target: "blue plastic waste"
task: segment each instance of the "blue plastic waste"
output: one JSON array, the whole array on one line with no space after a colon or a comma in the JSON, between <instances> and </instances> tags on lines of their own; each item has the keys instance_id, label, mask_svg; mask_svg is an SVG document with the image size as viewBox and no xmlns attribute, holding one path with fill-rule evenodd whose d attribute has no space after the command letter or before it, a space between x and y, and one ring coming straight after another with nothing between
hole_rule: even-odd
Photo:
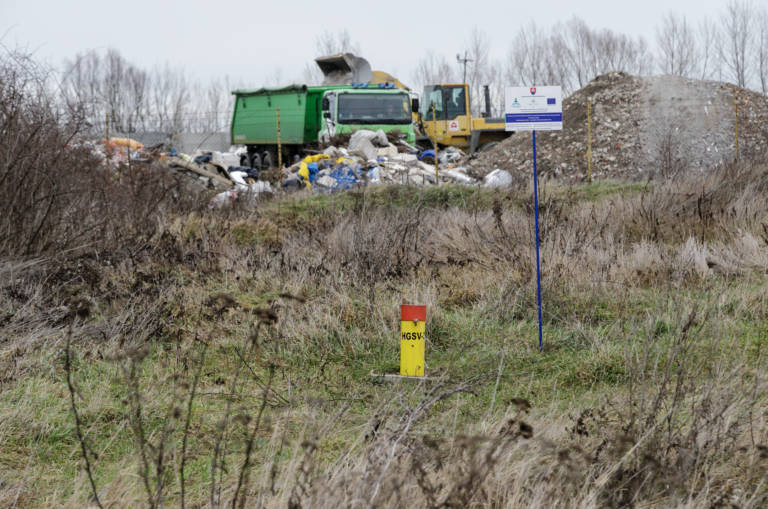
<instances>
[{"instance_id":1,"label":"blue plastic waste","mask_svg":"<svg viewBox=\"0 0 768 509\"><path fill-rule=\"evenodd\" d=\"M422 153L419 157L419 160L423 160L424 157L430 157L435 158L435 151L430 149L423 152Z\"/></svg>"},{"instance_id":2,"label":"blue plastic waste","mask_svg":"<svg viewBox=\"0 0 768 509\"><path fill-rule=\"evenodd\" d=\"M331 190L346 190L357 186L357 179L353 171L349 167L344 167L341 169L337 169L330 172L329 176L337 180L337 184Z\"/></svg>"},{"instance_id":3,"label":"blue plastic waste","mask_svg":"<svg viewBox=\"0 0 768 509\"><path fill-rule=\"evenodd\" d=\"M307 167L309 171L309 179L310 183L314 183L316 181L318 172L319 172L317 163L313 162L308 164Z\"/></svg>"}]
</instances>

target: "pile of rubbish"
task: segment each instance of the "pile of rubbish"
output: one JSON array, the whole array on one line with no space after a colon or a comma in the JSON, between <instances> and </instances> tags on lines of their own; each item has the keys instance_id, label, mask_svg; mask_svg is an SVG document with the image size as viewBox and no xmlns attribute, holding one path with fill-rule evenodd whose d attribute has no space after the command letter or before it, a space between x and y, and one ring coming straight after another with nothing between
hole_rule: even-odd
<instances>
[{"instance_id":1,"label":"pile of rubbish","mask_svg":"<svg viewBox=\"0 0 768 509\"><path fill-rule=\"evenodd\" d=\"M423 187L448 184L491 187L506 187L512 184L512 177L507 171L499 170L479 179L469 173L473 160L459 149L451 147L437 153L433 150L420 150L398 138L390 140L383 131L359 130L350 136L345 146L329 146L319 153L296 160L294 164L282 169L282 187L284 192L307 190L313 193L339 192L370 185L413 185ZM208 205L215 208L227 206L245 198L251 200L266 193L272 195L275 178L271 171L269 182L259 169L240 166L246 151L244 147L232 147L228 152L198 150L191 154L180 153L175 150L165 151L162 143L148 148L136 141L128 138L111 138L108 144L103 142L91 145L93 150L112 170L125 165L157 162L167 165L168 169L184 179L185 188L192 194L216 193Z\"/></svg>"},{"instance_id":2,"label":"pile of rubbish","mask_svg":"<svg viewBox=\"0 0 768 509\"><path fill-rule=\"evenodd\" d=\"M498 187L502 184L494 178L486 181L468 175L469 157L457 148L451 147L437 154L432 150L422 151L401 140L391 142L383 131L359 130L351 136L346 147L330 146L320 153L306 157L283 170L283 189L288 191L308 188L317 192L341 191L363 185L376 185L380 184L430 186L451 183L465 185L483 185ZM511 177L502 181L511 183Z\"/></svg>"},{"instance_id":3,"label":"pile of rubbish","mask_svg":"<svg viewBox=\"0 0 768 509\"><path fill-rule=\"evenodd\" d=\"M190 155L179 153L172 155L169 160L170 166L173 170L184 175L197 182L199 186L222 191L210 201L210 206L217 208L229 205L245 196L253 199L264 193L273 194L270 182L259 180L259 170L240 166L241 157L245 152L246 148L233 149L229 152L207 151L197 150L194 154Z\"/></svg>"},{"instance_id":4,"label":"pile of rubbish","mask_svg":"<svg viewBox=\"0 0 768 509\"><path fill-rule=\"evenodd\" d=\"M102 142L97 144L89 143L89 146L94 154L105 161L110 169L116 169L122 165L127 165L133 163L148 163L157 160L164 161L168 160L167 155L162 152L164 144L160 143L149 147L146 147L137 141L129 138L111 138L106 142Z\"/></svg>"},{"instance_id":5,"label":"pile of rubbish","mask_svg":"<svg viewBox=\"0 0 768 509\"><path fill-rule=\"evenodd\" d=\"M175 150L163 151L164 144L160 143L151 147L145 147L137 141L129 138L110 138L108 142L89 143L92 153L103 160L110 169L115 170L123 166L156 162L167 164L169 169L184 178L187 190L198 194L208 191L220 191L210 202L211 207L219 207L231 204L245 194L253 198L263 193L273 193L270 182L259 181L259 171L248 167L240 167L241 156L245 153L246 148L232 149L228 152L206 151L198 150L192 155L180 153Z\"/></svg>"},{"instance_id":6,"label":"pile of rubbish","mask_svg":"<svg viewBox=\"0 0 768 509\"><path fill-rule=\"evenodd\" d=\"M736 153L736 119L734 99L737 100L739 114L738 125L740 154L764 154L768 147L768 99L763 95L722 82L694 80L676 76L640 77L618 72L598 77L563 101L563 131L537 132L537 161L540 176L577 181L586 179L588 168L588 148L587 101L591 101L592 173L594 178L642 180L671 160L676 168L691 171L703 171L734 160ZM479 178L496 169L503 169L520 176L530 177L532 173L532 137L530 132L519 132L478 157L469 174Z\"/></svg>"}]
</instances>

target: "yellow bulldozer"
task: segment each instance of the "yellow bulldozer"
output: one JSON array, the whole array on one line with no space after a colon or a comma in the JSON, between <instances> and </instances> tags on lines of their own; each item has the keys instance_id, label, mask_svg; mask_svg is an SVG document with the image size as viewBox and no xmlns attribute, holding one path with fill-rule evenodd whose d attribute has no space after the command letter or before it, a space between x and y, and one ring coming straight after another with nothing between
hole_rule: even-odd
<instances>
[{"instance_id":1,"label":"yellow bulldozer","mask_svg":"<svg viewBox=\"0 0 768 509\"><path fill-rule=\"evenodd\" d=\"M487 84L484 89L485 101L485 111L480 118L473 118L471 111L470 93L468 84L442 84L424 86L419 112L422 134L416 140L421 147L433 147L435 143L440 147L453 146L464 150L471 154L488 150L515 133L505 131L505 118L490 118L490 94Z\"/></svg>"}]
</instances>

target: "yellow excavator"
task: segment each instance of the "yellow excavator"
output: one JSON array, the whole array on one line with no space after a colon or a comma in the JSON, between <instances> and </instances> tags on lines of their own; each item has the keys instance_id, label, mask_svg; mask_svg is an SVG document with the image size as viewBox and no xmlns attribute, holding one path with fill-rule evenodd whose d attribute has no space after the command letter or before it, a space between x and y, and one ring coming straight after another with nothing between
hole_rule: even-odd
<instances>
[{"instance_id":1,"label":"yellow excavator","mask_svg":"<svg viewBox=\"0 0 768 509\"><path fill-rule=\"evenodd\" d=\"M490 118L490 94L487 84L484 89L485 101L485 111L480 118L472 118L469 88L468 84L442 84L424 86L421 100L420 115L420 125L422 129L422 135L417 137L417 143L423 147L433 147L436 141L438 147L452 146L465 150L470 154L487 151L514 133L505 131L505 118Z\"/></svg>"}]
</instances>

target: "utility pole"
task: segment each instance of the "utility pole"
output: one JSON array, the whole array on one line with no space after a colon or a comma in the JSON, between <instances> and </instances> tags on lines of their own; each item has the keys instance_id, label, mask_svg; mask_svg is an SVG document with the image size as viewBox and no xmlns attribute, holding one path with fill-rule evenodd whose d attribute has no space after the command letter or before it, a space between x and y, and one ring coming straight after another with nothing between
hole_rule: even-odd
<instances>
[{"instance_id":1,"label":"utility pole","mask_svg":"<svg viewBox=\"0 0 768 509\"><path fill-rule=\"evenodd\" d=\"M465 54L463 59L462 59L460 54L456 54L457 60L457 62L464 65L464 68L463 79L462 83L466 83L466 66L467 62L474 61L472 60L467 58L467 51L465 51Z\"/></svg>"}]
</instances>

